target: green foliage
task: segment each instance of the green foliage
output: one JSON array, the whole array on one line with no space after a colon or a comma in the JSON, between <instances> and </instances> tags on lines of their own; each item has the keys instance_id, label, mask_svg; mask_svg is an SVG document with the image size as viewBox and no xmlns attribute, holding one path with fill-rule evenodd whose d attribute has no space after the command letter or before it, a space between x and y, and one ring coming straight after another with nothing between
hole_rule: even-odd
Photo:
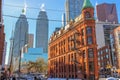
<instances>
[{"instance_id":1,"label":"green foliage","mask_svg":"<svg viewBox=\"0 0 120 80\"><path fill-rule=\"evenodd\" d=\"M47 70L48 66L46 61L42 58L38 58L36 61L36 62L29 61L27 64L27 68L29 72L33 72L33 71L41 73L45 73Z\"/></svg>"}]
</instances>

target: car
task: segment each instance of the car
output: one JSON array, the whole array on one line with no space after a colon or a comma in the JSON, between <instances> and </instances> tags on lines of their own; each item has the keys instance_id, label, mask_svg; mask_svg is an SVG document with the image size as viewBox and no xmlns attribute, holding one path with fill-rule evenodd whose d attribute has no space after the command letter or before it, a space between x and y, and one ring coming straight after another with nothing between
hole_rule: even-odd
<instances>
[{"instance_id":1,"label":"car","mask_svg":"<svg viewBox=\"0 0 120 80\"><path fill-rule=\"evenodd\" d=\"M112 77L110 77L105 80L117 80L119 79Z\"/></svg>"}]
</instances>

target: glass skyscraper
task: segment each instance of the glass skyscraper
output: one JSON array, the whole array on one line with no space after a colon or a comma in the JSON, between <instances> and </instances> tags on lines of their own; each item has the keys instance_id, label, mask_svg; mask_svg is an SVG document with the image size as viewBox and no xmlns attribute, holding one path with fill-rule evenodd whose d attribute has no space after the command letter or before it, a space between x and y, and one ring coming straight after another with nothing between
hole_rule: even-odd
<instances>
[{"instance_id":1,"label":"glass skyscraper","mask_svg":"<svg viewBox=\"0 0 120 80\"><path fill-rule=\"evenodd\" d=\"M43 52L46 53L48 52L48 19L47 14L45 10L41 9L41 11L40 11L37 19L36 28L36 48L43 48Z\"/></svg>"},{"instance_id":2,"label":"glass skyscraper","mask_svg":"<svg viewBox=\"0 0 120 80\"><path fill-rule=\"evenodd\" d=\"M84 0L66 0L65 9L66 7L66 19L67 23L72 19L73 19L80 15L81 14L81 10L83 5Z\"/></svg>"},{"instance_id":3,"label":"glass skyscraper","mask_svg":"<svg viewBox=\"0 0 120 80\"><path fill-rule=\"evenodd\" d=\"M19 53L21 53L21 49L27 44L28 44L28 22L25 14L23 13L25 12L23 12L18 19L15 26L14 35L13 42L14 40L13 45L13 55L12 53L13 56L12 57L13 71L15 71L19 70L19 64L20 66L19 62L21 54Z\"/></svg>"},{"instance_id":4,"label":"glass skyscraper","mask_svg":"<svg viewBox=\"0 0 120 80\"><path fill-rule=\"evenodd\" d=\"M13 52L14 50L14 55L12 56L16 57L19 57L19 55L21 48L27 44L28 42L28 24L26 16L23 14L22 13L16 23L14 35L14 46L13 44L14 49Z\"/></svg>"}]
</instances>

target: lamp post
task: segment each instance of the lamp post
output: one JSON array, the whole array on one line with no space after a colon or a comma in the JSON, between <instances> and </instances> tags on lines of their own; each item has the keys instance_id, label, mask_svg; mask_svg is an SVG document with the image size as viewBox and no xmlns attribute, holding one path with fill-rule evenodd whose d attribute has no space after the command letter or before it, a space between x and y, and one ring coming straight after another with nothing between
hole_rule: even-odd
<instances>
[{"instance_id":1,"label":"lamp post","mask_svg":"<svg viewBox=\"0 0 120 80\"><path fill-rule=\"evenodd\" d=\"M23 53L26 52L28 52L23 50L27 48L28 50L28 44L25 45L20 49L20 53L19 66L19 74L21 71L20 72L21 68L21 58ZM23 40L22 39L22 41L23 41ZM22 50L22 51L21 52L21 50Z\"/></svg>"},{"instance_id":2,"label":"lamp post","mask_svg":"<svg viewBox=\"0 0 120 80\"><path fill-rule=\"evenodd\" d=\"M20 74L21 64L21 49L20 51L19 55L20 53L19 62L19 72Z\"/></svg>"},{"instance_id":3,"label":"lamp post","mask_svg":"<svg viewBox=\"0 0 120 80\"><path fill-rule=\"evenodd\" d=\"M13 59L12 61L13 57L13 50L14 42L14 38L9 40L13 40L12 43L12 47L11 56L9 69L10 71L10 75L12 72L12 65Z\"/></svg>"}]
</instances>

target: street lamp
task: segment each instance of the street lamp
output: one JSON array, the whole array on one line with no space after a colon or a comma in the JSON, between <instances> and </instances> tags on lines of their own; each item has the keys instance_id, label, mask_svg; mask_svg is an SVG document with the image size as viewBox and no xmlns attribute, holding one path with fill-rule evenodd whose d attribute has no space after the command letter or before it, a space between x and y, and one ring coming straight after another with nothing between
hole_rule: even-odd
<instances>
[{"instance_id":1,"label":"street lamp","mask_svg":"<svg viewBox=\"0 0 120 80\"><path fill-rule=\"evenodd\" d=\"M28 44L26 44L26 45L21 48L23 49L20 49L20 53L19 66L19 74L21 71L20 72L21 69L21 58L23 53L26 52L26 47L28 50ZM25 52L24 50L25 48ZM21 52L21 50L22 50L22 51Z\"/></svg>"}]
</instances>

